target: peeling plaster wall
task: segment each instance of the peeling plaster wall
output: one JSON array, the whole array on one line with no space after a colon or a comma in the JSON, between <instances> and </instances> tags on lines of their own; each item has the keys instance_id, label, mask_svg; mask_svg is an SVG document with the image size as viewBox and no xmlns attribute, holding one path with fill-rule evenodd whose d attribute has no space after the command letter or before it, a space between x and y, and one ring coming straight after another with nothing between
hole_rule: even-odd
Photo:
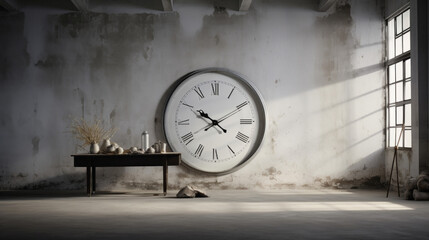
<instances>
[{"instance_id":1,"label":"peeling plaster wall","mask_svg":"<svg viewBox=\"0 0 429 240\"><path fill-rule=\"evenodd\" d=\"M397 181L399 178L400 191L405 191L407 182L410 177L417 177L419 172L417 164L414 163L412 159L413 151L408 149L399 149L397 152L398 176L396 172L396 161L393 167L392 177L390 190L397 192ZM385 166L386 166L385 170L386 182L388 184L392 169L392 163L394 155L394 149L386 149L385 158L386 156L385 162Z\"/></svg>"},{"instance_id":2,"label":"peeling plaster wall","mask_svg":"<svg viewBox=\"0 0 429 240\"><path fill-rule=\"evenodd\" d=\"M39 188L82 189L85 181L84 168L74 168L70 154L81 151L69 128L72 118L101 119L105 125L120 128L113 140L125 147L140 146L140 135L143 129L148 130L152 140L163 139L162 124L162 110L167 98L167 90L181 76L193 70L206 67L225 67L241 73L256 85L265 99L269 116L269 128L261 150L250 163L238 171L225 176L216 177L200 175L183 167L170 167L169 172L169 187L175 189L188 184L215 189L239 189L272 188L349 184L377 184L384 181L384 127L383 12L380 1L341 1L328 12L317 12L317 1L263 1L253 0L249 12L241 12L183 1L175 1L175 11L166 13L153 12L141 13L54 13L33 10L0 16L0 74L1 80L0 99L3 104L0 110L0 189ZM162 168L100 168L97 174L99 189L114 189L129 188L160 190L162 183Z\"/></svg>"}]
</instances>

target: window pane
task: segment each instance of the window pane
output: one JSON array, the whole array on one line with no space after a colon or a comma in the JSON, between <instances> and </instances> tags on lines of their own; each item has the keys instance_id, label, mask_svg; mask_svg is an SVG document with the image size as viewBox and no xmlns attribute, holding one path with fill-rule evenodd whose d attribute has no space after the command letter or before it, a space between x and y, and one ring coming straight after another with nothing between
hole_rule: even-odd
<instances>
[{"instance_id":1,"label":"window pane","mask_svg":"<svg viewBox=\"0 0 429 240\"><path fill-rule=\"evenodd\" d=\"M389 128L389 147L394 147L395 145L395 128Z\"/></svg>"},{"instance_id":2,"label":"window pane","mask_svg":"<svg viewBox=\"0 0 429 240\"><path fill-rule=\"evenodd\" d=\"M396 126L395 119L395 107L390 107L389 110L389 126L392 127Z\"/></svg>"},{"instance_id":3,"label":"window pane","mask_svg":"<svg viewBox=\"0 0 429 240\"><path fill-rule=\"evenodd\" d=\"M405 107L405 126L411 126L411 104L406 104Z\"/></svg>"},{"instance_id":4,"label":"window pane","mask_svg":"<svg viewBox=\"0 0 429 240\"><path fill-rule=\"evenodd\" d=\"M402 125L403 123L403 106L398 106L396 109L396 124L398 125Z\"/></svg>"},{"instance_id":5,"label":"window pane","mask_svg":"<svg viewBox=\"0 0 429 240\"><path fill-rule=\"evenodd\" d=\"M410 32L408 32L404 34L403 37L403 51L405 52L410 51Z\"/></svg>"},{"instance_id":6,"label":"window pane","mask_svg":"<svg viewBox=\"0 0 429 240\"><path fill-rule=\"evenodd\" d=\"M403 63L402 61L397 63L396 64L396 81L402 80L403 78Z\"/></svg>"},{"instance_id":7,"label":"window pane","mask_svg":"<svg viewBox=\"0 0 429 240\"><path fill-rule=\"evenodd\" d=\"M399 138L400 133L402 129L403 128L396 128L396 137L395 141L397 145L398 143L398 147L403 147L403 136L402 136Z\"/></svg>"},{"instance_id":8,"label":"window pane","mask_svg":"<svg viewBox=\"0 0 429 240\"><path fill-rule=\"evenodd\" d=\"M393 58L394 56L394 49L395 51L394 42L395 38L394 37L394 21L392 18L388 23L388 49L389 51L388 56L389 60Z\"/></svg>"},{"instance_id":9,"label":"window pane","mask_svg":"<svg viewBox=\"0 0 429 240\"><path fill-rule=\"evenodd\" d=\"M400 16L396 17L396 34L398 34L402 32L402 15L398 15Z\"/></svg>"},{"instance_id":10,"label":"window pane","mask_svg":"<svg viewBox=\"0 0 429 240\"><path fill-rule=\"evenodd\" d=\"M403 16L403 29L405 30L409 28L410 26L410 10L408 10L404 12L402 18Z\"/></svg>"},{"instance_id":11,"label":"window pane","mask_svg":"<svg viewBox=\"0 0 429 240\"><path fill-rule=\"evenodd\" d=\"M410 78L411 76L411 60L409 59L408 58L405 62L405 76L406 78Z\"/></svg>"},{"instance_id":12,"label":"window pane","mask_svg":"<svg viewBox=\"0 0 429 240\"><path fill-rule=\"evenodd\" d=\"M396 84L396 101L399 102L403 101L403 83L402 81Z\"/></svg>"},{"instance_id":13,"label":"window pane","mask_svg":"<svg viewBox=\"0 0 429 240\"><path fill-rule=\"evenodd\" d=\"M397 38L396 37L395 44L396 48L395 49L395 56L397 56L401 54L402 54L402 36L401 36Z\"/></svg>"},{"instance_id":14,"label":"window pane","mask_svg":"<svg viewBox=\"0 0 429 240\"><path fill-rule=\"evenodd\" d=\"M408 82L405 82L404 100L410 100L411 98L411 81L406 81Z\"/></svg>"},{"instance_id":15,"label":"window pane","mask_svg":"<svg viewBox=\"0 0 429 240\"><path fill-rule=\"evenodd\" d=\"M389 72L389 81L387 82L391 83L395 82L395 64L391 64L393 65L390 65L388 70Z\"/></svg>"},{"instance_id":16,"label":"window pane","mask_svg":"<svg viewBox=\"0 0 429 240\"><path fill-rule=\"evenodd\" d=\"M386 108L386 114L385 121L386 131L385 135L386 133L386 143L388 146L388 134L389 118L389 110L390 109Z\"/></svg>"},{"instance_id":17,"label":"window pane","mask_svg":"<svg viewBox=\"0 0 429 240\"><path fill-rule=\"evenodd\" d=\"M386 93L386 105L386 147L395 147L398 143L398 147L407 147L411 148L412 115L411 108L412 91L411 74L411 59L404 59L405 55L409 54L411 49L410 14L410 10L409 9L390 19L386 23L386 34L387 54L388 61L395 62L387 66ZM406 125L406 130L401 135L401 139L399 139L399 135L402 130L402 125Z\"/></svg>"},{"instance_id":18,"label":"window pane","mask_svg":"<svg viewBox=\"0 0 429 240\"><path fill-rule=\"evenodd\" d=\"M391 84L393 85L389 85L389 104L394 103L395 101L396 96L395 93L395 84Z\"/></svg>"},{"instance_id":19,"label":"window pane","mask_svg":"<svg viewBox=\"0 0 429 240\"><path fill-rule=\"evenodd\" d=\"M404 147L410 148L411 147L412 139L411 130L405 130L404 135Z\"/></svg>"}]
</instances>

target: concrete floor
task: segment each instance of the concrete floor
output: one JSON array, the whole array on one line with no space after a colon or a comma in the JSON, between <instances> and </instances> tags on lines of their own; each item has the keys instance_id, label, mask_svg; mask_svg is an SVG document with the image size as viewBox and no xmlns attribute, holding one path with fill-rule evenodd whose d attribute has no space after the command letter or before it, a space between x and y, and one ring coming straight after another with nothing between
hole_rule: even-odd
<instances>
[{"instance_id":1,"label":"concrete floor","mask_svg":"<svg viewBox=\"0 0 429 240\"><path fill-rule=\"evenodd\" d=\"M235 190L237 191L209 191L210 198L188 199L175 199L175 191L171 191L166 197L149 193L103 193L91 198L84 196L82 192L0 192L0 239L229 239L429 239L429 202L407 201L397 197L396 192L392 192L389 198L385 199L385 191L343 190L305 190L259 191Z\"/></svg>"}]
</instances>

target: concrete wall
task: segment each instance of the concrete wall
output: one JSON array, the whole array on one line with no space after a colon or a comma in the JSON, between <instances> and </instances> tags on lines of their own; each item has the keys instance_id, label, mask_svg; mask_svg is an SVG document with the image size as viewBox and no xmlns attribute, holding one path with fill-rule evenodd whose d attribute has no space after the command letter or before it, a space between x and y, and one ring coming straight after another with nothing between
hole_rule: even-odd
<instances>
[{"instance_id":1,"label":"concrete wall","mask_svg":"<svg viewBox=\"0 0 429 240\"><path fill-rule=\"evenodd\" d=\"M269 129L261 150L250 163L238 171L225 176L210 177L194 173L183 167L172 167L169 171L170 188L178 188L187 184L194 184L209 188L278 188L294 186L322 186L353 184L376 184L384 180L384 151L385 141L383 45L383 9L379 1L368 0L342 1L327 12L317 12L318 1L262 1L254 0L248 13L216 8L205 2L175 1L175 12L115 13L102 13L50 12L30 9L21 13L0 15L0 76L1 80L0 99L3 104L0 110L0 189L33 188L83 189L85 178L84 169L75 169L70 154L78 152L78 143L70 132L69 126L73 118L102 119L105 125L120 128L113 140L125 147L140 146L140 135L143 129L148 130L152 140L163 139L161 118L167 90L179 77L193 70L206 67L225 67L241 73L256 85L264 97L268 107ZM102 189L161 189L162 168L105 168L98 171L98 183Z\"/></svg>"}]
</instances>

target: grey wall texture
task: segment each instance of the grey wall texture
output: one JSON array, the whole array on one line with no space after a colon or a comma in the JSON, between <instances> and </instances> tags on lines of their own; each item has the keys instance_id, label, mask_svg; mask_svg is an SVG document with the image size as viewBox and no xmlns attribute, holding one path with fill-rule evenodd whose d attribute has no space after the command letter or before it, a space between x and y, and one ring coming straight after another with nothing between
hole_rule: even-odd
<instances>
[{"instance_id":1,"label":"grey wall texture","mask_svg":"<svg viewBox=\"0 0 429 240\"><path fill-rule=\"evenodd\" d=\"M383 63L384 51L383 8L379 1L367 0L341 1L326 12L317 11L318 1L266 1L254 0L248 12L239 12L210 5L176 1L173 12L112 13L50 12L46 10L32 10L0 15L0 77L1 81L0 98L2 104L0 110L0 189L82 189L85 184L85 169L74 168L70 155L82 151L77 147L79 143L70 132L71 119L101 119L106 127L113 126L119 129L112 140L127 148L140 145L140 135L143 130L148 130L152 141L163 140L162 113L169 89L178 78L191 71L207 67L223 67L241 73L259 89L267 105L269 128L262 148L250 163L238 171L224 176L206 176L182 167L171 167L169 171L169 188L176 189L190 183L210 189L234 189L279 188L295 186L329 186L350 183L370 184L384 181L384 124L384 74ZM162 168L99 168L98 177L99 189L162 189Z\"/></svg>"}]
</instances>

